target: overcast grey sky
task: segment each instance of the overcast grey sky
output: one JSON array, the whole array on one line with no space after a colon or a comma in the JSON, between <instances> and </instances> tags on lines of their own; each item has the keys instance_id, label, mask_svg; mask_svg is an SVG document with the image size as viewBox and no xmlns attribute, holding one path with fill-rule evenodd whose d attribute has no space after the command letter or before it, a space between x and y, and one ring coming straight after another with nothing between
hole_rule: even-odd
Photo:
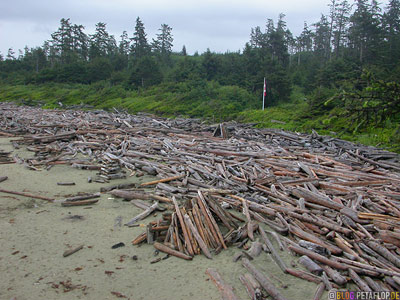
<instances>
[{"instance_id":1,"label":"overcast grey sky","mask_svg":"<svg viewBox=\"0 0 400 300\"><path fill-rule=\"evenodd\" d=\"M185 44L190 55L196 51L203 52L209 47L211 51L220 52L242 50L249 38L251 27L260 26L263 30L268 18L276 20L280 12L285 14L289 29L296 35L302 31L304 20L311 24L317 21L322 13L327 14L329 10L328 6L329 0L200 0L170 0L166 1L158 0L14 0L0 0L0 51L4 56L11 46L18 55L17 49L22 49L26 46L31 47L41 46L44 41L50 39L50 34L58 29L60 18L70 18L72 23L84 25L86 34L93 33L96 22L105 22L109 33L114 35L118 42L123 30L127 30L130 38L133 34L136 17L139 16L144 23L149 41L154 37L161 24L165 23L173 28L174 44L174 50L180 51Z\"/></svg>"}]
</instances>

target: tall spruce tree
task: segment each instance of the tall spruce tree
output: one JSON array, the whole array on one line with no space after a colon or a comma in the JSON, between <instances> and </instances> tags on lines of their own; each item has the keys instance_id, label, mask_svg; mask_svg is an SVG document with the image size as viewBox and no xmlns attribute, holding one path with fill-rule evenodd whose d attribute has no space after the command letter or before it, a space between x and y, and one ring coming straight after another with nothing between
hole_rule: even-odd
<instances>
[{"instance_id":1,"label":"tall spruce tree","mask_svg":"<svg viewBox=\"0 0 400 300\"><path fill-rule=\"evenodd\" d=\"M160 54L163 59L168 59L170 55L172 52L173 43L172 28L166 24L162 24L160 29L158 30L161 32L156 35L156 39L153 39L152 47L154 52Z\"/></svg>"},{"instance_id":2,"label":"tall spruce tree","mask_svg":"<svg viewBox=\"0 0 400 300\"><path fill-rule=\"evenodd\" d=\"M138 59L143 57L149 54L150 50L150 47L147 40L147 35L145 31L144 23L141 21L139 17L138 16L136 20L135 31L132 39L131 49L130 53L133 58Z\"/></svg>"}]
</instances>

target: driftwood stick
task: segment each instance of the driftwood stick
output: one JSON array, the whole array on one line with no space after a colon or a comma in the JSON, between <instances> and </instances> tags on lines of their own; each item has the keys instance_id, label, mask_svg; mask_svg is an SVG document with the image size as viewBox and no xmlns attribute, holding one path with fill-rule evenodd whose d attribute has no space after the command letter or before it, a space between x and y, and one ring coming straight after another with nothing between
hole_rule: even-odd
<instances>
[{"instance_id":1,"label":"driftwood stick","mask_svg":"<svg viewBox=\"0 0 400 300\"><path fill-rule=\"evenodd\" d=\"M287 273L288 273L293 276L318 284L322 281L321 278L308 272L303 271L298 269L288 268L287 269Z\"/></svg>"},{"instance_id":2,"label":"driftwood stick","mask_svg":"<svg viewBox=\"0 0 400 300\"><path fill-rule=\"evenodd\" d=\"M302 255L306 255L311 258L339 270L346 270L348 266L343 265L338 262L329 259L324 256L321 255L309 250L292 245L288 246L288 249Z\"/></svg>"},{"instance_id":3,"label":"driftwood stick","mask_svg":"<svg viewBox=\"0 0 400 300\"><path fill-rule=\"evenodd\" d=\"M212 256L207 246L202 238L199 233L196 227L195 227L187 214L185 214L184 217L186 223L190 229L198 243L202 251L207 258L212 259Z\"/></svg>"},{"instance_id":4,"label":"driftwood stick","mask_svg":"<svg viewBox=\"0 0 400 300\"><path fill-rule=\"evenodd\" d=\"M302 239L312 242L326 248L332 252L334 254L341 254L342 252L343 251L339 248L335 246L323 241L314 235L304 231L298 227L292 226L294 225L289 225L289 229L291 233L301 238Z\"/></svg>"},{"instance_id":5,"label":"driftwood stick","mask_svg":"<svg viewBox=\"0 0 400 300\"><path fill-rule=\"evenodd\" d=\"M169 247L160 243L156 242L154 242L153 246L158 250L171 255L187 260L192 260L192 256L187 255L179 251L172 249Z\"/></svg>"},{"instance_id":6,"label":"driftwood stick","mask_svg":"<svg viewBox=\"0 0 400 300\"><path fill-rule=\"evenodd\" d=\"M326 265L323 265L321 266L325 273L337 284L341 286L345 285L347 283L347 279L343 276L337 271Z\"/></svg>"},{"instance_id":7,"label":"driftwood stick","mask_svg":"<svg viewBox=\"0 0 400 300\"><path fill-rule=\"evenodd\" d=\"M388 250L383 246L378 244L378 243L371 241L366 241L366 244L372 249L381 255L392 263L397 267L400 267L400 259L394 255Z\"/></svg>"},{"instance_id":8,"label":"driftwood stick","mask_svg":"<svg viewBox=\"0 0 400 300\"><path fill-rule=\"evenodd\" d=\"M261 299L262 294L261 293L261 287L259 283L257 281L250 273L245 273L247 274L241 275L240 274L239 279L245 287L247 292L251 299Z\"/></svg>"},{"instance_id":9,"label":"driftwood stick","mask_svg":"<svg viewBox=\"0 0 400 300\"><path fill-rule=\"evenodd\" d=\"M19 192L7 190L5 189L0 189L0 192L5 193L17 195L29 198L33 198L37 199L44 200L51 202L52 202L55 200L53 199L42 196Z\"/></svg>"},{"instance_id":10,"label":"driftwood stick","mask_svg":"<svg viewBox=\"0 0 400 300\"><path fill-rule=\"evenodd\" d=\"M354 270L350 269L349 270L349 275L355 284L363 291L368 292L372 292L371 288L369 287L367 283L362 280Z\"/></svg>"},{"instance_id":11,"label":"driftwood stick","mask_svg":"<svg viewBox=\"0 0 400 300\"><path fill-rule=\"evenodd\" d=\"M323 269L311 259L307 256L305 255L301 257L300 256L299 263L302 265L310 272L313 274L317 275L321 275L323 271Z\"/></svg>"},{"instance_id":12,"label":"driftwood stick","mask_svg":"<svg viewBox=\"0 0 400 300\"><path fill-rule=\"evenodd\" d=\"M100 197L100 193L96 193L94 194L80 195L72 197L66 198L62 201L65 202L73 202L78 201L91 199L95 198L99 198Z\"/></svg>"},{"instance_id":13,"label":"driftwood stick","mask_svg":"<svg viewBox=\"0 0 400 300\"><path fill-rule=\"evenodd\" d=\"M156 202L153 204L145 210L133 218L128 222L125 224L123 225L130 227L132 227L136 222L145 218L157 209L159 204L160 203Z\"/></svg>"},{"instance_id":14,"label":"driftwood stick","mask_svg":"<svg viewBox=\"0 0 400 300\"><path fill-rule=\"evenodd\" d=\"M186 176L186 174L182 174L182 175L175 176L161 179L144 183L140 184L140 186L145 187L143 186L155 185L159 183L162 183L171 181L175 180L180 179Z\"/></svg>"},{"instance_id":15,"label":"driftwood stick","mask_svg":"<svg viewBox=\"0 0 400 300\"><path fill-rule=\"evenodd\" d=\"M325 285L322 281L318 286L316 290L314 295L313 300L321 300L322 298L322 296L325 290Z\"/></svg>"},{"instance_id":16,"label":"driftwood stick","mask_svg":"<svg viewBox=\"0 0 400 300\"><path fill-rule=\"evenodd\" d=\"M145 232L141 234L132 241L133 246L134 245L137 245L143 242L147 239L147 233Z\"/></svg>"},{"instance_id":17,"label":"driftwood stick","mask_svg":"<svg viewBox=\"0 0 400 300\"><path fill-rule=\"evenodd\" d=\"M96 199L87 199L89 200L75 201L65 201L61 203L61 206L65 207L78 206L90 205L98 202L100 200Z\"/></svg>"},{"instance_id":18,"label":"driftwood stick","mask_svg":"<svg viewBox=\"0 0 400 300\"><path fill-rule=\"evenodd\" d=\"M221 232L220 231L218 226L212 214L207 205L203 195L199 190L198 192L198 202L201 208L204 209L205 215L209 220L212 226L211 225L211 230L214 230L217 236L216 240L220 242L224 249L227 249L227 246L226 246Z\"/></svg>"},{"instance_id":19,"label":"driftwood stick","mask_svg":"<svg viewBox=\"0 0 400 300\"><path fill-rule=\"evenodd\" d=\"M81 245L77 247L72 249L67 250L63 253L63 257L66 257L71 255L82 249L85 246Z\"/></svg>"},{"instance_id":20,"label":"driftwood stick","mask_svg":"<svg viewBox=\"0 0 400 300\"><path fill-rule=\"evenodd\" d=\"M183 217L177 202L175 198L175 196L173 196L172 199L178 219L181 226L185 241L186 246L189 253L189 255L193 256L194 254L194 250L192 246L192 244L190 240L189 234L186 227Z\"/></svg>"},{"instance_id":21,"label":"driftwood stick","mask_svg":"<svg viewBox=\"0 0 400 300\"><path fill-rule=\"evenodd\" d=\"M206 273L211 279L220 291L221 297L224 300L238 300L241 298L239 298L234 294L233 289L230 285L226 284L220 275L216 270L212 268L207 268Z\"/></svg>"},{"instance_id":22,"label":"driftwood stick","mask_svg":"<svg viewBox=\"0 0 400 300\"><path fill-rule=\"evenodd\" d=\"M265 232L262 228L263 227L259 226L259 230L262 239L267 246L271 253L271 255L274 260L284 273L286 273L287 267L286 265L279 255L275 248L274 248L272 243Z\"/></svg>"},{"instance_id":23,"label":"driftwood stick","mask_svg":"<svg viewBox=\"0 0 400 300\"><path fill-rule=\"evenodd\" d=\"M151 194L141 191L128 191L115 189L109 192L108 193L114 196L126 199L127 200L139 199L144 200L153 200L161 202L172 203L172 200L168 198L157 195Z\"/></svg>"},{"instance_id":24,"label":"driftwood stick","mask_svg":"<svg viewBox=\"0 0 400 300\"><path fill-rule=\"evenodd\" d=\"M341 262L347 264L349 268L351 268L355 270L360 269L367 270L375 274L371 276L375 276L380 273L385 275L394 276L400 276L400 273L390 270L378 267L373 266L368 264L362 263L352 260L341 257L336 256L335 259L339 262Z\"/></svg>"},{"instance_id":25,"label":"driftwood stick","mask_svg":"<svg viewBox=\"0 0 400 300\"><path fill-rule=\"evenodd\" d=\"M247 258L242 258L242 264L257 280L261 285L273 299L278 300L284 300L288 299L284 297L276 288L270 280L269 280L267 276L262 273L252 264L250 262Z\"/></svg>"}]
</instances>

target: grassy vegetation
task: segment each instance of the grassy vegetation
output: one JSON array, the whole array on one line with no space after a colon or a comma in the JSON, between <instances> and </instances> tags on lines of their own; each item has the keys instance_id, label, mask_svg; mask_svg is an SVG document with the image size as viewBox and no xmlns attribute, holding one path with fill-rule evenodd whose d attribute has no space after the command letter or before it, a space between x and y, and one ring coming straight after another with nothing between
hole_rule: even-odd
<instances>
[{"instance_id":1,"label":"grassy vegetation","mask_svg":"<svg viewBox=\"0 0 400 300\"><path fill-rule=\"evenodd\" d=\"M269 127L301 132L309 132L313 129L323 135L329 135L364 144L384 147L394 151L400 152L400 130L397 122L387 121L384 126L376 127L372 125L361 127L346 116L344 109L337 106L330 108L315 110L299 88L293 89L290 102L267 108L263 111L256 108L262 105L259 99L245 90L235 86L222 86L215 82L199 81L172 83L166 83L144 90L127 90L118 85L113 86L106 82L99 82L91 85L69 84L22 85L0 85L0 101L13 101L20 104L39 105L45 108L60 108L60 103L65 107L80 105L87 107L109 110L113 108L124 109L131 113L147 112L170 117L178 116L203 118L211 122L218 122L230 120L236 120L241 122L256 123L257 127Z\"/></svg>"}]
</instances>

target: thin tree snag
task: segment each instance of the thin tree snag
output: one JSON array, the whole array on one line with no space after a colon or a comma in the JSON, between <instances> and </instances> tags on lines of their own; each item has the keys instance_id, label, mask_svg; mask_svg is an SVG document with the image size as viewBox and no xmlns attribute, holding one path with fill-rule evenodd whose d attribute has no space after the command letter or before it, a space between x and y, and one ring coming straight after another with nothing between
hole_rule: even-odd
<instances>
[{"instance_id":1,"label":"thin tree snag","mask_svg":"<svg viewBox=\"0 0 400 300\"><path fill-rule=\"evenodd\" d=\"M154 242L153 246L158 250L171 255L174 256L187 260L192 260L192 256L187 255L179 251L173 249L167 246L157 242Z\"/></svg>"},{"instance_id":2,"label":"thin tree snag","mask_svg":"<svg viewBox=\"0 0 400 300\"><path fill-rule=\"evenodd\" d=\"M144 183L140 184L140 186L145 187L143 186L155 185L159 183L162 183L171 181L175 180L180 179L186 176L186 174L182 174L182 175L175 176L162 179L157 180Z\"/></svg>"},{"instance_id":3,"label":"thin tree snag","mask_svg":"<svg viewBox=\"0 0 400 300\"><path fill-rule=\"evenodd\" d=\"M193 224L190 218L186 213L184 216L186 223L193 234L199 245L202 251L207 258L212 259L212 256L207 246L196 228Z\"/></svg>"},{"instance_id":4,"label":"thin tree snag","mask_svg":"<svg viewBox=\"0 0 400 300\"><path fill-rule=\"evenodd\" d=\"M242 258L242 264L256 279L272 298L272 299L279 300L285 300L288 299L284 297L276 288L271 281L252 264L250 262L247 258Z\"/></svg>"},{"instance_id":5,"label":"thin tree snag","mask_svg":"<svg viewBox=\"0 0 400 300\"><path fill-rule=\"evenodd\" d=\"M216 270L212 268L207 268L206 273L211 279L217 287L220 292L222 300L240 300L240 298L235 295L233 291L233 289L230 285L226 284L220 275Z\"/></svg>"},{"instance_id":6,"label":"thin tree snag","mask_svg":"<svg viewBox=\"0 0 400 300\"><path fill-rule=\"evenodd\" d=\"M172 199L179 222L181 226L185 241L185 244L189 253L189 255L193 256L194 254L194 250L192 246L186 226L184 220L177 202L174 196L173 195Z\"/></svg>"},{"instance_id":7,"label":"thin tree snag","mask_svg":"<svg viewBox=\"0 0 400 300\"><path fill-rule=\"evenodd\" d=\"M29 198L31 198L43 200L50 202L54 202L54 199L42 196L30 194L29 193L25 193L13 191L8 190L0 188L0 192L5 193L17 195Z\"/></svg>"}]
</instances>

